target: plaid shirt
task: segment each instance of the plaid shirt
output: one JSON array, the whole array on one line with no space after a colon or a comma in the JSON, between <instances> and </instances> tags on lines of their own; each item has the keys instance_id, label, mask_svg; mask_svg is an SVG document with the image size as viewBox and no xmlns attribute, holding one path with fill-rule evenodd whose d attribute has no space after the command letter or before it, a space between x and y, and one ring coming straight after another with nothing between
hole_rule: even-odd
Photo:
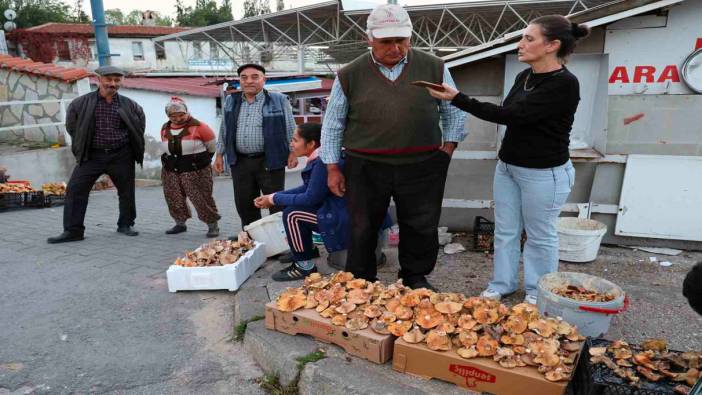
<instances>
[{"instance_id":1,"label":"plaid shirt","mask_svg":"<svg viewBox=\"0 0 702 395\"><path fill-rule=\"evenodd\" d=\"M340 159L344 131L346 127L348 108L348 102L337 76L333 84L324 118L322 125L320 157L325 164L338 163ZM452 102L442 100L439 105L440 121L444 142L460 142L464 140L467 134L465 126L466 113L450 104ZM394 82L401 74L408 61L406 57L392 68L388 68L373 59L376 65L384 76ZM455 88L454 82L448 68L444 65L444 82Z\"/></svg>"},{"instance_id":2,"label":"plaid shirt","mask_svg":"<svg viewBox=\"0 0 702 395\"><path fill-rule=\"evenodd\" d=\"M98 99L95 110L95 130L92 142L92 148L101 149L112 149L121 147L125 145L129 142L129 136L128 131L120 116L118 111L120 107L119 95L115 93L110 104L102 95L98 95Z\"/></svg>"},{"instance_id":3,"label":"plaid shirt","mask_svg":"<svg viewBox=\"0 0 702 395\"><path fill-rule=\"evenodd\" d=\"M254 100L251 104L243 96L241 104L237 126L236 141L236 151L245 154L264 153L263 121L263 105L265 101L265 95L263 90L255 96ZM296 126L291 106L289 104L284 107L286 122L286 129L288 142L292 139Z\"/></svg>"}]
</instances>

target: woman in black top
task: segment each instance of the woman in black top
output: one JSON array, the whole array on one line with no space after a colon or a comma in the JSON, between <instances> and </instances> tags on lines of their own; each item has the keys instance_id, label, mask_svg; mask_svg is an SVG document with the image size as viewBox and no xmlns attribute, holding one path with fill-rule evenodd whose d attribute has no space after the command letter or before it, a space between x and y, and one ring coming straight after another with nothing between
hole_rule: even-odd
<instances>
[{"instance_id":1,"label":"woman in black top","mask_svg":"<svg viewBox=\"0 0 702 395\"><path fill-rule=\"evenodd\" d=\"M452 101L453 105L481 119L508 126L500 150L493 185L495 208L495 250L493 279L481 296L498 299L517 290L521 231L526 229L527 239L524 251L526 302L536 304L537 282L542 275L558 270L558 248L557 219L574 183L575 172L569 158L569 136L580 97L578 80L564 65L565 58L572 53L578 39L587 36L589 30L586 26L573 24L563 16L554 15L537 18L528 25L518 45L518 60L531 66L517 75L515 82L501 105L479 102L445 84L442 91L428 88L434 98Z\"/></svg>"}]
</instances>

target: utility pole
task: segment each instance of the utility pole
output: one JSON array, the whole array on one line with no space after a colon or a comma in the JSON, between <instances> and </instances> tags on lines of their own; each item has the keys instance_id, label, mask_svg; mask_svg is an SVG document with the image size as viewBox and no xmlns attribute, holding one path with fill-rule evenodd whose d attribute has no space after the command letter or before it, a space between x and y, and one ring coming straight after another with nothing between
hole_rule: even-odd
<instances>
[{"instance_id":1,"label":"utility pole","mask_svg":"<svg viewBox=\"0 0 702 395\"><path fill-rule=\"evenodd\" d=\"M105 20L103 0L91 0L91 9L93 26L94 26L96 46L97 48L99 65L101 66L110 65L110 53L107 28Z\"/></svg>"}]
</instances>

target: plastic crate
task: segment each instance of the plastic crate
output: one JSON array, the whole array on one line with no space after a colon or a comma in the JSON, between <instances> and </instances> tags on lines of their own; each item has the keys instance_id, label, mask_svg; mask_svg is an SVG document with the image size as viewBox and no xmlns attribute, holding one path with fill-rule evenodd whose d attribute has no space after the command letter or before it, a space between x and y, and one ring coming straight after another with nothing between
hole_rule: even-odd
<instances>
[{"instance_id":1,"label":"plastic crate","mask_svg":"<svg viewBox=\"0 0 702 395\"><path fill-rule=\"evenodd\" d=\"M50 194L44 196L44 206L47 207L59 206L64 204L65 202L65 194L60 195Z\"/></svg>"},{"instance_id":2,"label":"plastic crate","mask_svg":"<svg viewBox=\"0 0 702 395\"><path fill-rule=\"evenodd\" d=\"M9 209L20 208L23 206L25 197L24 198L24 193L4 193L0 195L0 209Z\"/></svg>"},{"instance_id":3,"label":"plastic crate","mask_svg":"<svg viewBox=\"0 0 702 395\"><path fill-rule=\"evenodd\" d=\"M583 349L583 353L581 357L573 379L573 390L575 395L664 395L675 394L674 390L674 386L685 383L677 383L667 379L663 379L655 383L642 379L638 387L632 386L625 380L615 374L603 364L594 365L590 362L589 347L608 346L611 342L604 339L596 339L588 338ZM636 345L631 345L632 352L635 352L639 350ZM695 391L690 391L691 395Z\"/></svg>"},{"instance_id":4,"label":"plastic crate","mask_svg":"<svg viewBox=\"0 0 702 395\"><path fill-rule=\"evenodd\" d=\"M45 197L43 191L34 191L32 192L28 192L24 193L24 206L27 207L41 208L45 207Z\"/></svg>"},{"instance_id":5,"label":"plastic crate","mask_svg":"<svg viewBox=\"0 0 702 395\"><path fill-rule=\"evenodd\" d=\"M494 252L494 237L495 223L481 216L476 216L474 220L472 246L471 250L478 252ZM525 231L522 231L520 243L520 249L523 250L527 237Z\"/></svg>"},{"instance_id":6,"label":"plastic crate","mask_svg":"<svg viewBox=\"0 0 702 395\"><path fill-rule=\"evenodd\" d=\"M493 222L481 216L476 216L474 220L473 231L473 239L472 250L481 252L486 251L492 252L494 249L494 230L495 226Z\"/></svg>"}]
</instances>

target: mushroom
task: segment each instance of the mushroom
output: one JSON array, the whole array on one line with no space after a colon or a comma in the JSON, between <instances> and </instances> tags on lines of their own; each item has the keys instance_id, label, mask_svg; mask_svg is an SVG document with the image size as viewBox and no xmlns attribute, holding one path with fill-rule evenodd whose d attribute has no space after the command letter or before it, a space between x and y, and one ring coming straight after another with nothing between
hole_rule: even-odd
<instances>
[{"instance_id":1,"label":"mushroom","mask_svg":"<svg viewBox=\"0 0 702 395\"><path fill-rule=\"evenodd\" d=\"M459 348L455 351L459 356L465 359L469 359L474 358L479 356L479 352L477 351L476 346L472 346L468 348L465 347Z\"/></svg>"},{"instance_id":2,"label":"mushroom","mask_svg":"<svg viewBox=\"0 0 702 395\"><path fill-rule=\"evenodd\" d=\"M689 368L700 369L700 357L698 354L691 352L686 352L681 354L682 359L686 361Z\"/></svg>"},{"instance_id":3,"label":"mushroom","mask_svg":"<svg viewBox=\"0 0 702 395\"><path fill-rule=\"evenodd\" d=\"M654 373L649 369L645 367L641 366L636 366L636 370L648 380L652 382L656 382L660 380L662 377L661 375Z\"/></svg>"},{"instance_id":4,"label":"mushroom","mask_svg":"<svg viewBox=\"0 0 702 395\"><path fill-rule=\"evenodd\" d=\"M410 307L414 307L418 305L419 304L421 300L420 295L418 292L415 291L407 293L400 298L400 302L402 306Z\"/></svg>"},{"instance_id":5,"label":"mushroom","mask_svg":"<svg viewBox=\"0 0 702 395\"><path fill-rule=\"evenodd\" d=\"M318 303L319 303L315 308L315 310L319 313L320 313L325 310L330 306L330 302L327 300L323 301L319 301ZM317 300L316 297L315 300Z\"/></svg>"},{"instance_id":6,"label":"mushroom","mask_svg":"<svg viewBox=\"0 0 702 395\"><path fill-rule=\"evenodd\" d=\"M520 334L505 334L507 335L502 335L500 340L503 344L510 345L523 345L525 340L524 341L524 336Z\"/></svg>"},{"instance_id":7,"label":"mushroom","mask_svg":"<svg viewBox=\"0 0 702 395\"><path fill-rule=\"evenodd\" d=\"M289 288L281 294L278 298L276 302L277 307L280 311L289 312L297 310L305 306L307 301L307 299L303 291L297 289Z\"/></svg>"},{"instance_id":8,"label":"mushroom","mask_svg":"<svg viewBox=\"0 0 702 395\"><path fill-rule=\"evenodd\" d=\"M427 333L426 338L427 347L432 350L437 351L445 351L450 350L450 343L448 335L445 332L437 330L432 330Z\"/></svg>"},{"instance_id":9,"label":"mushroom","mask_svg":"<svg viewBox=\"0 0 702 395\"><path fill-rule=\"evenodd\" d=\"M491 356L495 354L498 347L498 342L495 340L487 336L481 336L478 340L476 347L478 351L480 356Z\"/></svg>"},{"instance_id":10,"label":"mushroom","mask_svg":"<svg viewBox=\"0 0 702 395\"><path fill-rule=\"evenodd\" d=\"M527 303L521 303L512 307L511 311L513 316L515 315L519 316L523 318L528 322L538 319L539 315L538 309L534 305Z\"/></svg>"},{"instance_id":11,"label":"mushroom","mask_svg":"<svg viewBox=\"0 0 702 395\"><path fill-rule=\"evenodd\" d=\"M557 334L564 336L567 336L571 334L575 328L571 325L565 321L562 321L558 322L556 330Z\"/></svg>"},{"instance_id":12,"label":"mushroom","mask_svg":"<svg viewBox=\"0 0 702 395\"><path fill-rule=\"evenodd\" d=\"M506 347L498 347L493 358L494 361L498 361L505 358L510 357L514 357L515 355L514 351L510 348Z\"/></svg>"},{"instance_id":13,"label":"mushroom","mask_svg":"<svg viewBox=\"0 0 702 395\"><path fill-rule=\"evenodd\" d=\"M399 305L393 311L393 312L399 320L410 320L412 319L414 314L411 308L405 306Z\"/></svg>"},{"instance_id":14,"label":"mushroom","mask_svg":"<svg viewBox=\"0 0 702 395\"><path fill-rule=\"evenodd\" d=\"M620 348L614 350L613 355L615 359L629 359L633 357L633 355L630 349L626 348Z\"/></svg>"},{"instance_id":15,"label":"mushroom","mask_svg":"<svg viewBox=\"0 0 702 395\"><path fill-rule=\"evenodd\" d=\"M443 320L442 314L432 308L430 309L420 309L415 315L415 322L421 327L425 329L430 329L435 327L440 324Z\"/></svg>"},{"instance_id":16,"label":"mushroom","mask_svg":"<svg viewBox=\"0 0 702 395\"><path fill-rule=\"evenodd\" d=\"M651 351L644 351L646 352L639 353L633 356L633 360L635 364L642 366L650 370L655 370L656 368L652 363L651 359L649 358L653 357L653 352Z\"/></svg>"},{"instance_id":17,"label":"mushroom","mask_svg":"<svg viewBox=\"0 0 702 395\"><path fill-rule=\"evenodd\" d=\"M473 317L469 314L462 314L459 318L457 325L460 328L469 330L473 328L477 325L477 321L473 319Z\"/></svg>"},{"instance_id":18,"label":"mushroom","mask_svg":"<svg viewBox=\"0 0 702 395\"><path fill-rule=\"evenodd\" d=\"M504 329L509 332L519 334L525 332L528 326L528 321L521 316L517 315L511 315L503 324Z\"/></svg>"},{"instance_id":19,"label":"mushroom","mask_svg":"<svg viewBox=\"0 0 702 395\"><path fill-rule=\"evenodd\" d=\"M627 367L632 367L634 366L629 360L625 359L619 359L615 361L618 366Z\"/></svg>"},{"instance_id":20,"label":"mushroom","mask_svg":"<svg viewBox=\"0 0 702 395\"><path fill-rule=\"evenodd\" d=\"M545 373L545 378L549 381L556 382L566 380L568 379L570 375L562 369L560 368L556 368L556 369L549 371Z\"/></svg>"},{"instance_id":21,"label":"mushroom","mask_svg":"<svg viewBox=\"0 0 702 395\"><path fill-rule=\"evenodd\" d=\"M539 335L546 338L550 337L555 333L555 328L553 324L543 319L538 319L540 320L533 321L528 324L528 328L535 332Z\"/></svg>"},{"instance_id":22,"label":"mushroom","mask_svg":"<svg viewBox=\"0 0 702 395\"><path fill-rule=\"evenodd\" d=\"M527 351L526 347L522 346L513 346L512 348L515 353L518 354L523 354L527 353Z\"/></svg>"},{"instance_id":23,"label":"mushroom","mask_svg":"<svg viewBox=\"0 0 702 395\"><path fill-rule=\"evenodd\" d=\"M353 273L340 271L332 275L330 281L333 284L341 283L345 283L350 281L354 279Z\"/></svg>"},{"instance_id":24,"label":"mushroom","mask_svg":"<svg viewBox=\"0 0 702 395\"><path fill-rule=\"evenodd\" d=\"M496 322L499 318L498 314L497 309L491 308L484 306L482 306L475 309L473 313L473 316L478 323L483 324L492 324Z\"/></svg>"},{"instance_id":25,"label":"mushroom","mask_svg":"<svg viewBox=\"0 0 702 395\"><path fill-rule=\"evenodd\" d=\"M334 316L333 316L331 320L331 322L333 325L340 326L344 326L347 320L347 316L344 314L338 314Z\"/></svg>"},{"instance_id":26,"label":"mushroom","mask_svg":"<svg viewBox=\"0 0 702 395\"><path fill-rule=\"evenodd\" d=\"M458 337L460 344L464 346L465 347L470 347L475 345L478 341L478 334L475 332L467 330L463 330L459 331Z\"/></svg>"},{"instance_id":27,"label":"mushroom","mask_svg":"<svg viewBox=\"0 0 702 395\"><path fill-rule=\"evenodd\" d=\"M316 307L319 303L314 297L315 294L313 290L307 294L306 301L306 303L304 307L306 309L312 309Z\"/></svg>"},{"instance_id":28,"label":"mushroom","mask_svg":"<svg viewBox=\"0 0 702 395\"><path fill-rule=\"evenodd\" d=\"M593 347L589 348L589 354L592 356L603 356L606 354L607 348L605 347Z\"/></svg>"},{"instance_id":29,"label":"mushroom","mask_svg":"<svg viewBox=\"0 0 702 395\"><path fill-rule=\"evenodd\" d=\"M381 320L375 319L369 324L371 328L374 332L385 335L390 334L390 333L388 329L388 324Z\"/></svg>"},{"instance_id":30,"label":"mushroom","mask_svg":"<svg viewBox=\"0 0 702 395\"><path fill-rule=\"evenodd\" d=\"M385 303L385 305L386 309L391 312L395 313L395 311L398 307L402 306L400 300L400 298L394 298L389 300Z\"/></svg>"},{"instance_id":31,"label":"mushroom","mask_svg":"<svg viewBox=\"0 0 702 395\"><path fill-rule=\"evenodd\" d=\"M347 293L345 289L342 285L337 283L332 286L329 290L329 295L331 304L332 303L336 303L340 301L345 297Z\"/></svg>"},{"instance_id":32,"label":"mushroom","mask_svg":"<svg viewBox=\"0 0 702 395\"><path fill-rule=\"evenodd\" d=\"M499 360L498 363L503 367L510 369L512 369L518 366L519 364L516 357L512 356L514 357L509 357Z\"/></svg>"},{"instance_id":33,"label":"mushroom","mask_svg":"<svg viewBox=\"0 0 702 395\"><path fill-rule=\"evenodd\" d=\"M629 344L626 342L622 340L616 340L611 343L610 348L614 349L625 348L629 348Z\"/></svg>"},{"instance_id":34,"label":"mushroom","mask_svg":"<svg viewBox=\"0 0 702 395\"><path fill-rule=\"evenodd\" d=\"M445 332L448 334L452 334L456 331L456 327L450 323L448 322L444 322L435 328L437 329L437 330Z\"/></svg>"},{"instance_id":35,"label":"mushroom","mask_svg":"<svg viewBox=\"0 0 702 395\"><path fill-rule=\"evenodd\" d=\"M533 354L527 353L520 355L520 360L529 366L538 366L538 363L535 362L534 359L535 358Z\"/></svg>"},{"instance_id":36,"label":"mushroom","mask_svg":"<svg viewBox=\"0 0 702 395\"><path fill-rule=\"evenodd\" d=\"M422 342L425 338L426 337L419 327L414 326L416 327L413 328L402 336L402 339L406 342L412 344L414 344Z\"/></svg>"},{"instance_id":37,"label":"mushroom","mask_svg":"<svg viewBox=\"0 0 702 395\"><path fill-rule=\"evenodd\" d=\"M337 307L335 309L336 312L342 314L347 314L355 310L357 306L353 303L349 302L345 302L343 303Z\"/></svg>"},{"instance_id":38,"label":"mushroom","mask_svg":"<svg viewBox=\"0 0 702 395\"><path fill-rule=\"evenodd\" d=\"M361 289L365 288L368 283L365 279L355 279L348 281L346 284L346 288L349 289Z\"/></svg>"},{"instance_id":39,"label":"mushroom","mask_svg":"<svg viewBox=\"0 0 702 395\"><path fill-rule=\"evenodd\" d=\"M449 301L446 301L435 304L435 309L440 312L444 314L452 314L460 312L463 308L463 305L461 303Z\"/></svg>"},{"instance_id":40,"label":"mushroom","mask_svg":"<svg viewBox=\"0 0 702 395\"><path fill-rule=\"evenodd\" d=\"M331 306L319 313L321 317L326 318L330 318L336 314L335 309L333 306Z\"/></svg>"},{"instance_id":41,"label":"mushroom","mask_svg":"<svg viewBox=\"0 0 702 395\"><path fill-rule=\"evenodd\" d=\"M561 342L561 349L571 352L576 352L580 350L582 346L582 343L578 342L574 342L564 341L565 342Z\"/></svg>"},{"instance_id":42,"label":"mushroom","mask_svg":"<svg viewBox=\"0 0 702 395\"><path fill-rule=\"evenodd\" d=\"M604 364L610 369L615 371L619 369L619 366L613 361L608 357L605 355L599 355L597 356L592 356L590 359L591 363L596 364Z\"/></svg>"},{"instance_id":43,"label":"mushroom","mask_svg":"<svg viewBox=\"0 0 702 395\"><path fill-rule=\"evenodd\" d=\"M389 324L397 320L397 319L396 315L388 311L383 311L379 319L386 323Z\"/></svg>"},{"instance_id":44,"label":"mushroom","mask_svg":"<svg viewBox=\"0 0 702 395\"><path fill-rule=\"evenodd\" d=\"M312 273L305 278L304 280L304 284L305 286L309 286L312 284L322 281L322 277L320 273L316 272Z\"/></svg>"},{"instance_id":45,"label":"mushroom","mask_svg":"<svg viewBox=\"0 0 702 395\"><path fill-rule=\"evenodd\" d=\"M382 309L377 305L369 305L365 307L363 312L366 317L371 318L376 318L382 315L383 313Z\"/></svg>"},{"instance_id":46,"label":"mushroom","mask_svg":"<svg viewBox=\"0 0 702 395\"><path fill-rule=\"evenodd\" d=\"M550 367L555 366L557 366L560 362L561 361L559 356L555 354L547 353L543 353L545 354L538 355L534 358L534 362L535 362L541 365Z\"/></svg>"},{"instance_id":47,"label":"mushroom","mask_svg":"<svg viewBox=\"0 0 702 395\"><path fill-rule=\"evenodd\" d=\"M666 339L647 339L640 345L644 350L648 350L660 352L664 352L667 351L668 345Z\"/></svg>"},{"instance_id":48,"label":"mushroom","mask_svg":"<svg viewBox=\"0 0 702 395\"><path fill-rule=\"evenodd\" d=\"M401 337L408 331L409 331L412 326L412 321L398 321L393 322L388 325L388 329L390 333L397 337Z\"/></svg>"},{"instance_id":49,"label":"mushroom","mask_svg":"<svg viewBox=\"0 0 702 395\"><path fill-rule=\"evenodd\" d=\"M473 309L478 306L483 305L484 301L485 300L479 297L470 297L464 301L463 304L464 308L469 309Z\"/></svg>"},{"instance_id":50,"label":"mushroom","mask_svg":"<svg viewBox=\"0 0 702 395\"><path fill-rule=\"evenodd\" d=\"M345 324L346 328L353 331L365 329L367 326L368 328L368 323L367 319L357 318L353 318L348 320L347 320Z\"/></svg>"},{"instance_id":51,"label":"mushroom","mask_svg":"<svg viewBox=\"0 0 702 395\"><path fill-rule=\"evenodd\" d=\"M352 289L352 290L348 292L347 299L347 301L358 305L366 303L370 300L370 295L364 292L364 290L360 289Z\"/></svg>"}]
</instances>

